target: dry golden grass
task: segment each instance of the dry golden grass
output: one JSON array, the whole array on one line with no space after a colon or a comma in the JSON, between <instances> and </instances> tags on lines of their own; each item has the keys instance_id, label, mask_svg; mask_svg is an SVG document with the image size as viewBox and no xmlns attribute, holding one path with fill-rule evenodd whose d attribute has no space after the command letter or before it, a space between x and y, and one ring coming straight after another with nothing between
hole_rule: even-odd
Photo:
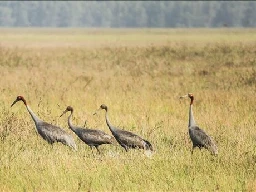
<instances>
[{"instance_id":1,"label":"dry golden grass","mask_svg":"<svg viewBox=\"0 0 256 192\"><path fill-rule=\"evenodd\" d=\"M1 77L0 116L0 191L148 191L224 191L237 190L255 191L256 135L256 109L255 105L256 81L256 34L254 29L177 29L173 30L155 29L128 30L74 29L2 29L0 33L0 73ZM89 147L81 142L67 127L67 116L58 118L67 105L71 105L75 109L73 124L83 125L85 120L91 128L98 128L110 133L105 123L103 110L96 116L91 115L103 103L109 107L109 118L113 124L134 132L149 140L156 150L152 158L147 158L142 151L132 150L127 153L119 146L100 146L103 156L93 157ZM75 136L79 151L75 152L60 144L49 145L36 133L34 123L22 103L18 103L10 109L11 104L17 95L23 95L34 112L43 120L62 127ZM196 150L193 157L190 152L191 144L187 130L189 101L185 100L180 101L178 97L192 91L195 97L194 113L197 124L215 139L219 148L219 157L212 157L209 152Z\"/></svg>"}]
</instances>

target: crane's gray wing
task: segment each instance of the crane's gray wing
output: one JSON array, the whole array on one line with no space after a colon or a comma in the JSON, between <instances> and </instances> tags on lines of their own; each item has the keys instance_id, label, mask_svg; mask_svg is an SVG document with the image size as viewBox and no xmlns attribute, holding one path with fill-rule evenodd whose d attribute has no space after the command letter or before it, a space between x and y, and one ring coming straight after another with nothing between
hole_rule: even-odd
<instances>
[{"instance_id":1,"label":"crane's gray wing","mask_svg":"<svg viewBox=\"0 0 256 192\"><path fill-rule=\"evenodd\" d=\"M210 150L211 152L216 153L217 151L217 147L213 139L205 133L205 131L201 129L197 126L194 126L189 128L189 134L194 146L201 146L206 148Z\"/></svg>"},{"instance_id":2,"label":"crane's gray wing","mask_svg":"<svg viewBox=\"0 0 256 192\"><path fill-rule=\"evenodd\" d=\"M122 130L117 130L115 136L117 140L119 140L120 143L125 145L129 147L136 148L136 147L140 148L144 148L145 146L145 141L139 136L135 134L128 131Z\"/></svg>"},{"instance_id":3,"label":"crane's gray wing","mask_svg":"<svg viewBox=\"0 0 256 192\"><path fill-rule=\"evenodd\" d=\"M123 135L127 137L132 137L130 138L135 137L139 137L139 136L129 131L124 130L120 129L116 129L116 133L120 135Z\"/></svg>"},{"instance_id":4,"label":"crane's gray wing","mask_svg":"<svg viewBox=\"0 0 256 192\"><path fill-rule=\"evenodd\" d=\"M101 144L105 144L109 143L109 144L113 142L113 137L100 130L92 129L87 129L77 128L76 131L76 133L80 139L87 143Z\"/></svg>"},{"instance_id":5,"label":"crane's gray wing","mask_svg":"<svg viewBox=\"0 0 256 192\"><path fill-rule=\"evenodd\" d=\"M64 144L72 147L75 149L76 149L76 145L72 137L72 136L67 133L61 128L57 126L49 124L50 123L43 122L39 122L37 126L39 127L38 131L41 136L51 144L55 142L60 142Z\"/></svg>"}]
</instances>

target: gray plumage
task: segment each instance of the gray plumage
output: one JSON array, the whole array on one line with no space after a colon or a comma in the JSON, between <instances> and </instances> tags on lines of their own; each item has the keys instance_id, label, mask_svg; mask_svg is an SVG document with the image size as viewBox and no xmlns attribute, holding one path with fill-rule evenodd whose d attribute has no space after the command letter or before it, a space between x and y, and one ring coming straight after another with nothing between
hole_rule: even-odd
<instances>
[{"instance_id":1,"label":"gray plumage","mask_svg":"<svg viewBox=\"0 0 256 192\"><path fill-rule=\"evenodd\" d=\"M59 127L48 123L43 121L37 117L27 104L25 99L21 96L18 96L16 100L12 103L11 108L16 102L20 101L24 101L23 102L36 125L36 129L40 136L50 144L52 144L56 142L61 142L61 143L70 147L76 150L77 150L76 144L75 143L71 135L67 134L63 129Z\"/></svg>"},{"instance_id":2,"label":"gray plumage","mask_svg":"<svg viewBox=\"0 0 256 192\"><path fill-rule=\"evenodd\" d=\"M204 148L205 148L211 152L211 154L216 155L218 154L218 149L216 145L214 140L210 136L206 134L206 132L198 127L195 122L192 108L194 99L194 96L190 93L186 95L181 97L181 98L189 96L188 97L191 99L189 111L189 125L188 123L189 135L191 140L193 144L192 149L192 154L195 147L198 147L199 149Z\"/></svg>"},{"instance_id":3,"label":"gray plumage","mask_svg":"<svg viewBox=\"0 0 256 192\"><path fill-rule=\"evenodd\" d=\"M114 140L112 139L115 139L111 136L100 130L94 129L87 129L89 128L84 129L79 127L74 126L72 123L71 118L73 114L73 108L70 106L68 106L61 116L65 114L65 113L69 111L71 112L68 118L68 125L71 130L85 143L92 149L93 145L96 148L99 153L100 153L98 147L103 144L112 144Z\"/></svg>"},{"instance_id":4,"label":"gray plumage","mask_svg":"<svg viewBox=\"0 0 256 192\"><path fill-rule=\"evenodd\" d=\"M105 116L107 125L109 128L112 134L115 138L118 143L119 143L127 152L129 148L138 148L142 149L149 150L153 151L153 148L150 142L131 132L123 130L117 128L112 125L111 124L108 118L108 109L106 105L102 104L99 109L103 109L106 111ZM95 113L96 115L96 112Z\"/></svg>"}]
</instances>

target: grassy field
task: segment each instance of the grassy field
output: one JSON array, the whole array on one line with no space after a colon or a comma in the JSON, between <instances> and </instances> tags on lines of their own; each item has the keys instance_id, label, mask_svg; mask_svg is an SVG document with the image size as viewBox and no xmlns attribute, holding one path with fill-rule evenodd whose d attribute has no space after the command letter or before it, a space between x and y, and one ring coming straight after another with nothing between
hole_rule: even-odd
<instances>
[{"instance_id":1,"label":"grassy field","mask_svg":"<svg viewBox=\"0 0 256 192\"><path fill-rule=\"evenodd\" d=\"M256 186L256 67L256 29L126 29L115 30L107 29L0 29L0 92L0 191L256 191ZM151 158L146 157L143 151L132 150L127 153L119 146L101 146L100 149L104 155L92 155L90 148L79 140L67 127L67 115L59 117L69 104L74 107L73 123L82 126L85 120L91 128L98 128L110 134L106 124L103 110L95 116L91 115L104 103L109 107L109 117L112 124L137 133L151 142L155 150ZM74 136L78 148L76 152L63 145L58 143L51 146L36 133L34 123L21 101L11 108L9 107L18 95L23 95L34 112L43 120L62 127ZM191 155L191 142L188 136L188 120L189 100L179 100L179 96L190 92L194 94L194 113L197 124L216 140L219 150L219 155L215 157L205 150L197 150Z\"/></svg>"}]
</instances>

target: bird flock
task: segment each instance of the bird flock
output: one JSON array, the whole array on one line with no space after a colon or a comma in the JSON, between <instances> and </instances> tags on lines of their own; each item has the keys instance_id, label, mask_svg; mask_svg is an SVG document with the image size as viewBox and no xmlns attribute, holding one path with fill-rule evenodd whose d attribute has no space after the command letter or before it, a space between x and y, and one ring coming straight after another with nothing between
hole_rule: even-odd
<instances>
[{"instance_id":1,"label":"bird flock","mask_svg":"<svg viewBox=\"0 0 256 192\"><path fill-rule=\"evenodd\" d=\"M102 104L99 109L98 108L94 114L101 110L105 110L105 117L106 123L112 135L110 135L100 130L96 129L91 129L86 126L86 128L79 127L72 124L72 118L74 110L72 106L67 106L66 108L60 116L61 118L65 113L70 112L70 114L68 117L68 127L86 144L90 147L93 154L93 148L94 146L99 154L100 154L99 146L105 144L114 144L116 141L127 153L129 149L142 149L148 152L153 152L153 147L151 143L147 140L134 133L119 128L111 124L108 115L108 107L104 104ZM16 100L12 103L11 107L17 103L18 101L22 101L33 120L35 124L36 129L40 136L50 144L57 142L61 142L61 143L70 147L76 151L77 147L75 142L72 136L63 129L57 126L47 123L42 120L31 110L23 96L17 96ZM188 97L190 98L188 130L190 138L192 142L192 148L191 152L193 155L194 148L198 147L200 149L204 148L210 151L211 155L218 155L218 149L216 144L212 137L206 134L206 133L203 129L199 128L195 122L192 108L193 106L194 98L193 94L189 93L185 95L180 97L180 99Z\"/></svg>"}]
</instances>

